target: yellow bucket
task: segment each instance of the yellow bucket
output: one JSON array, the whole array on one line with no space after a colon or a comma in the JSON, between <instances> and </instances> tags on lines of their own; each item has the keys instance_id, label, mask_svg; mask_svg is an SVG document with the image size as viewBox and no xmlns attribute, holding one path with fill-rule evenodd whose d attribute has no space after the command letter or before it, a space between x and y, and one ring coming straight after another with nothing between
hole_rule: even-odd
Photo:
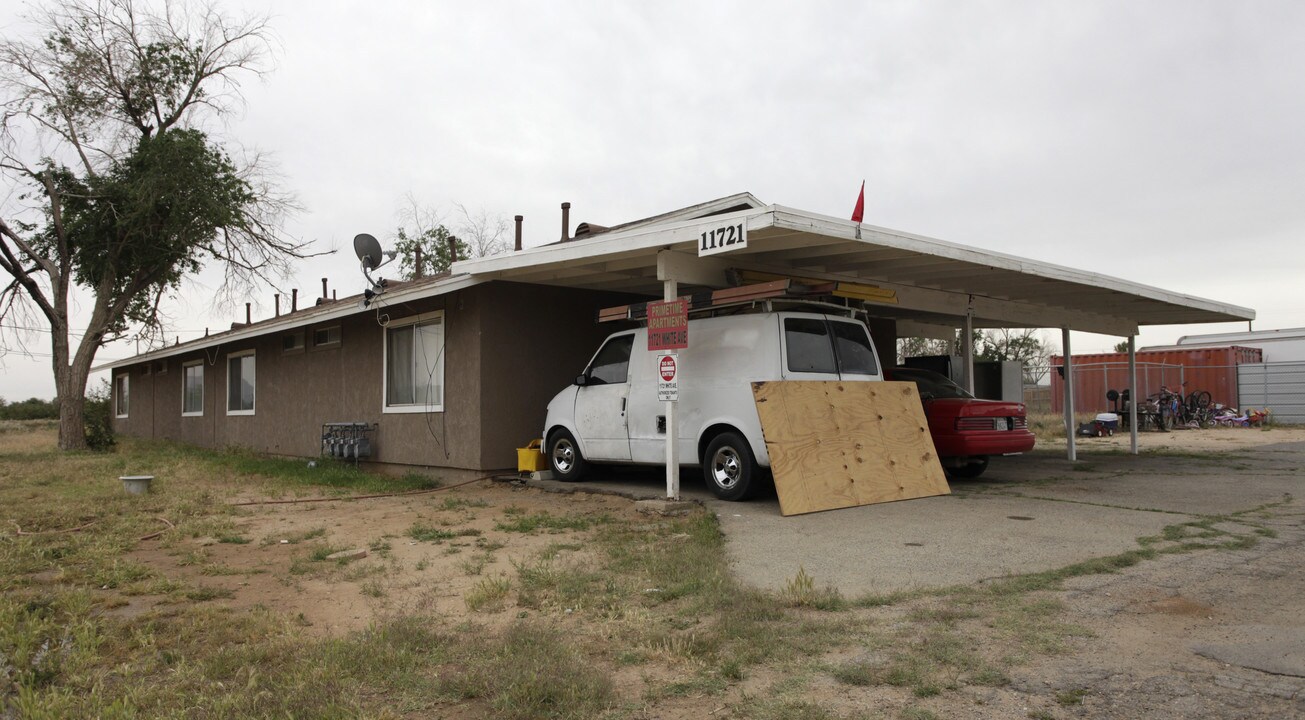
<instances>
[{"instance_id":1,"label":"yellow bucket","mask_svg":"<svg viewBox=\"0 0 1305 720\"><path fill-rule=\"evenodd\" d=\"M525 448L517 448L519 472L536 472L548 469L548 464L542 449L542 439L532 440Z\"/></svg>"}]
</instances>

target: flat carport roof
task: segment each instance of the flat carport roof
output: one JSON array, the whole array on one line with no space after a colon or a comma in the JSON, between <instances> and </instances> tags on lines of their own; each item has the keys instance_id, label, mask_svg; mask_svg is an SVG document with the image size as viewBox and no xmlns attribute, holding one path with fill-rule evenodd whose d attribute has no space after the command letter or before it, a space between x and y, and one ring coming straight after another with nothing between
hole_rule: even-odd
<instances>
[{"instance_id":1,"label":"flat carport roof","mask_svg":"<svg viewBox=\"0 0 1305 720\"><path fill-rule=\"evenodd\" d=\"M958 327L958 319L969 316L976 327L1030 327L1071 329L1126 337L1137 334L1139 326L1254 320L1254 310L1075 269L774 205L764 206L749 194L744 193L600 233L510 254L457 262L453 274L466 273L480 280L499 279L661 296L667 279L691 286L722 288L731 285L726 271L743 269L792 276L857 282L895 291L895 302L866 302L870 314L899 320L901 335L930 335L932 330ZM707 258L696 255L701 232L741 222L747 226L747 247Z\"/></svg>"}]
</instances>

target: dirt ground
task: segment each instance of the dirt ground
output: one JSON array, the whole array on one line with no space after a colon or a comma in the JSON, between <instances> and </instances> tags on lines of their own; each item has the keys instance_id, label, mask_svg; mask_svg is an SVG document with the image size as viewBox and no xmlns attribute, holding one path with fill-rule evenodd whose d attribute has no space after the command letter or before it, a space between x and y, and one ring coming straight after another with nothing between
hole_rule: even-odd
<instances>
[{"instance_id":1,"label":"dirt ground","mask_svg":"<svg viewBox=\"0 0 1305 720\"><path fill-rule=\"evenodd\" d=\"M226 598L225 603L237 608L264 607L292 614L314 635L333 635L364 628L380 616L418 610L456 620L471 614L465 599L482 580L514 576L513 563L529 563L547 554L565 553L570 561L583 562L587 553L578 530L545 527L532 533L500 529L503 523L519 518L603 515L639 523L640 517L625 498L586 495L578 499L497 482L485 481L433 493L350 502L344 501L257 505L239 509L232 532L216 537L185 538L170 545L141 548L133 558L163 570L167 576L188 579ZM325 560L329 552L363 550L367 555L354 559ZM148 611L148 598L115 610L122 615ZM477 622L507 621L510 614L477 614Z\"/></svg>"},{"instance_id":2,"label":"dirt ground","mask_svg":"<svg viewBox=\"0 0 1305 720\"><path fill-rule=\"evenodd\" d=\"M1305 717L1305 659L1305 509L1295 497L1256 521L1273 529L1250 548L1165 555L1117 572L1073 578L1056 596L1066 604L1070 621L1086 629L1064 653L1034 657L1015 666L1005 687L968 686L932 699L912 698L907 688L850 686L825 677L802 690L803 698L849 716L896 717L914 707L940 718L1230 718ZM239 509L230 532L141 548L134 558L211 589L218 601L239 608L265 607L289 612L311 633L325 637L363 628L377 618L413 610L433 611L453 624L472 617L469 598L497 578L514 577L516 565L559 554L582 563L588 558L584 528L544 527L533 532L512 531L509 524L521 518L603 515L635 523L654 521L635 511L632 500L614 495L546 492L510 483L487 481L429 494L362 501L261 505ZM1237 473L1254 475L1258 448L1277 448L1275 471L1305 473L1305 428L1275 429L1269 431L1236 429L1141 434L1141 449L1189 453L1234 451L1241 454ZM782 679L764 669L723 696L680 698L659 707L670 717L739 717L724 709ZM1281 649L1282 667L1235 661L1237 646L1252 642ZM1079 440L1081 453L1129 447L1127 434ZM508 624L516 614L510 607L499 612L474 614L480 624ZM147 600L134 599L113 612L130 615L150 610ZM327 561L324 555L338 550L366 550L365 558ZM898 612L885 607L880 623L905 622Z\"/></svg>"}]
</instances>

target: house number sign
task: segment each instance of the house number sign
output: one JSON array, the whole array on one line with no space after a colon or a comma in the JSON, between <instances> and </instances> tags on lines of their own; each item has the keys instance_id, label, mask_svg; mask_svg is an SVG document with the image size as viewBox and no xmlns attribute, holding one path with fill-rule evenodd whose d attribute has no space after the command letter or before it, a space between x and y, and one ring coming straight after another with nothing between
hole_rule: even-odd
<instances>
[{"instance_id":1,"label":"house number sign","mask_svg":"<svg viewBox=\"0 0 1305 720\"><path fill-rule=\"evenodd\" d=\"M713 227L702 232L699 239L698 253L699 257L717 254L747 248L746 221L740 221L736 224Z\"/></svg>"}]
</instances>

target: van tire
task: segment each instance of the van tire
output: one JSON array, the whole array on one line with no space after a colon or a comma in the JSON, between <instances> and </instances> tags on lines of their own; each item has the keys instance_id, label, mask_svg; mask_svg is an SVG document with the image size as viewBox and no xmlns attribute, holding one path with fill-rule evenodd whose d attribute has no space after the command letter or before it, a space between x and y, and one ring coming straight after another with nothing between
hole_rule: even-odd
<instances>
[{"instance_id":1,"label":"van tire","mask_svg":"<svg viewBox=\"0 0 1305 720\"><path fill-rule=\"evenodd\" d=\"M702 459L704 478L709 489L720 499L730 501L744 500L752 496L760 485L758 478L760 472L748 443L736 432L726 432L718 435L708 444Z\"/></svg>"},{"instance_id":2,"label":"van tire","mask_svg":"<svg viewBox=\"0 0 1305 720\"><path fill-rule=\"evenodd\" d=\"M550 436L547 448L547 455L550 467L556 479L569 482L578 480L588 471L588 463L583 457L574 436L564 428L559 428Z\"/></svg>"}]
</instances>

